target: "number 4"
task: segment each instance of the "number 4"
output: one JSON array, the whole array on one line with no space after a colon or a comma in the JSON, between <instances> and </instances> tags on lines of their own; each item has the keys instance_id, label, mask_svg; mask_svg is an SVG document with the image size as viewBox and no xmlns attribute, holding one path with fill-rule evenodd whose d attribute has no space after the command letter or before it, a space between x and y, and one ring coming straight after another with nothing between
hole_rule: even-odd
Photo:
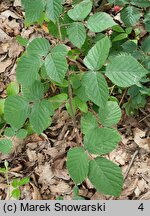
<instances>
[{"instance_id":1,"label":"number 4","mask_svg":"<svg viewBox=\"0 0 150 216\"><path fill-rule=\"evenodd\" d=\"M139 210L143 211L144 209L143 203L141 203L138 208Z\"/></svg>"}]
</instances>

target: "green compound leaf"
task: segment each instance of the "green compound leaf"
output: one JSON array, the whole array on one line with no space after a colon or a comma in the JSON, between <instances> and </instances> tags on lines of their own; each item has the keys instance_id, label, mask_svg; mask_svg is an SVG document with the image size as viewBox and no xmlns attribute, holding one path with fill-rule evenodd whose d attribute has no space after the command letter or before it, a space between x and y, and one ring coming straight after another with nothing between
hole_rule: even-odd
<instances>
[{"instance_id":1,"label":"green compound leaf","mask_svg":"<svg viewBox=\"0 0 150 216\"><path fill-rule=\"evenodd\" d=\"M141 79L141 78L145 76L148 72L134 57L127 55L121 55L114 58L113 57L113 61L110 62L106 68L106 76L115 84L121 87L128 87L138 83Z\"/></svg>"},{"instance_id":2,"label":"green compound leaf","mask_svg":"<svg viewBox=\"0 0 150 216\"><path fill-rule=\"evenodd\" d=\"M50 113L44 101L39 101L41 102L37 102L33 105L31 113L29 117L31 125L33 129L37 134L41 134L51 123Z\"/></svg>"},{"instance_id":3,"label":"green compound leaf","mask_svg":"<svg viewBox=\"0 0 150 216\"><path fill-rule=\"evenodd\" d=\"M101 32L111 27L116 25L116 23L114 22L112 17L108 14L104 12L98 12L96 13L88 19L87 25L87 29L88 28L93 32Z\"/></svg>"},{"instance_id":4,"label":"green compound leaf","mask_svg":"<svg viewBox=\"0 0 150 216\"><path fill-rule=\"evenodd\" d=\"M62 0L47 0L46 10L46 14L49 19L55 23L59 17L59 16L61 13L63 8L62 5Z\"/></svg>"},{"instance_id":5,"label":"green compound leaf","mask_svg":"<svg viewBox=\"0 0 150 216\"><path fill-rule=\"evenodd\" d=\"M91 182L94 186L98 192L101 192L105 194L116 196L116 197L120 195L122 189L123 181L123 177L121 171L121 169L117 165L110 161L104 158L98 157L94 160L90 161L89 172L88 176Z\"/></svg>"},{"instance_id":6,"label":"green compound leaf","mask_svg":"<svg viewBox=\"0 0 150 216\"><path fill-rule=\"evenodd\" d=\"M81 48L84 43L86 39L86 32L85 28L83 24L79 22L73 22L75 23L71 23L69 27L67 28L67 32L69 40L73 43L76 47Z\"/></svg>"},{"instance_id":7,"label":"green compound leaf","mask_svg":"<svg viewBox=\"0 0 150 216\"><path fill-rule=\"evenodd\" d=\"M89 0L85 0L76 5L75 6L74 8L68 11L68 15L72 20L77 21L81 21L85 19L88 15L90 12L92 8L92 2Z\"/></svg>"},{"instance_id":8,"label":"green compound leaf","mask_svg":"<svg viewBox=\"0 0 150 216\"><path fill-rule=\"evenodd\" d=\"M87 150L91 153L96 154L106 154L110 152L115 149L117 145L121 140L121 138L117 131L113 129L109 128L95 128L91 130L86 134L85 133L84 141L84 145Z\"/></svg>"},{"instance_id":9,"label":"green compound leaf","mask_svg":"<svg viewBox=\"0 0 150 216\"><path fill-rule=\"evenodd\" d=\"M144 17L144 21L145 27L148 32L150 32L150 12L146 13Z\"/></svg>"},{"instance_id":10,"label":"green compound leaf","mask_svg":"<svg viewBox=\"0 0 150 216\"><path fill-rule=\"evenodd\" d=\"M128 34L124 33L118 35L114 38L113 39L112 41L114 42L122 40L126 38L128 38Z\"/></svg>"},{"instance_id":11,"label":"green compound leaf","mask_svg":"<svg viewBox=\"0 0 150 216\"><path fill-rule=\"evenodd\" d=\"M104 107L108 99L109 92L107 83L105 79L101 73L97 72L93 72L89 71L91 72L86 73L83 78L82 83L85 88L86 92L87 95L89 99L97 105L101 107Z\"/></svg>"},{"instance_id":12,"label":"green compound leaf","mask_svg":"<svg viewBox=\"0 0 150 216\"><path fill-rule=\"evenodd\" d=\"M98 128L98 124L95 117L92 113L88 112L88 113L83 115L81 118L81 127L83 134L88 134L90 130L95 130L93 129Z\"/></svg>"},{"instance_id":13,"label":"green compound leaf","mask_svg":"<svg viewBox=\"0 0 150 216\"><path fill-rule=\"evenodd\" d=\"M105 37L103 38L96 43L90 50L87 55L84 59L84 63L88 69L89 68L91 70L98 70L102 67L106 60L108 56L110 48L110 41L108 37Z\"/></svg>"},{"instance_id":14,"label":"green compound leaf","mask_svg":"<svg viewBox=\"0 0 150 216\"><path fill-rule=\"evenodd\" d=\"M9 154L13 146L11 140L7 139L1 139L0 142L0 152L2 152L4 154Z\"/></svg>"},{"instance_id":15,"label":"green compound leaf","mask_svg":"<svg viewBox=\"0 0 150 216\"><path fill-rule=\"evenodd\" d=\"M105 107L103 108L99 108L99 115L100 121L103 126L105 126L109 127L114 125L118 123L121 117L121 110L117 102L113 101L108 101Z\"/></svg>"},{"instance_id":16,"label":"green compound leaf","mask_svg":"<svg viewBox=\"0 0 150 216\"><path fill-rule=\"evenodd\" d=\"M51 53L56 53L63 56L63 57L67 56L68 51L66 46L63 44L58 44L60 45L56 45L51 51Z\"/></svg>"},{"instance_id":17,"label":"green compound leaf","mask_svg":"<svg viewBox=\"0 0 150 216\"><path fill-rule=\"evenodd\" d=\"M0 168L0 173L6 173L7 172L6 168Z\"/></svg>"},{"instance_id":18,"label":"green compound leaf","mask_svg":"<svg viewBox=\"0 0 150 216\"><path fill-rule=\"evenodd\" d=\"M31 55L35 55L39 56L43 57L41 56L46 56L50 50L50 45L48 40L44 38L35 38L37 39L33 39L29 44L27 47L27 52Z\"/></svg>"},{"instance_id":19,"label":"green compound leaf","mask_svg":"<svg viewBox=\"0 0 150 216\"><path fill-rule=\"evenodd\" d=\"M20 129L22 127L26 120L28 116L29 110L29 106L28 102L22 97L20 96L15 95L17 96L10 96L6 99L5 103L4 112L5 113L4 115L5 119L9 125L10 124L13 128L17 129Z\"/></svg>"},{"instance_id":20,"label":"green compound leaf","mask_svg":"<svg viewBox=\"0 0 150 216\"><path fill-rule=\"evenodd\" d=\"M142 47L141 45L142 50L146 53L150 52L150 36L148 37L142 42Z\"/></svg>"},{"instance_id":21,"label":"green compound leaf","mask_svg":"<svg viewBox=\"0 0 150 216\"><path fill-rule=\"evenodd\" d=\"M132 6L128 6L128 7L122 9L124 10L121 10L121 19L124 23L126 26L133 26L139 21L141 14L141 12L139 11L140 10Z\"/></svg>"},{"instance_id":22,"label":"green compound leaf","mask_svg":"<svg viewBox=\"0 0 150 216\"><path fill-rule=\"evenodd\" d=\"M24 139L27 135L28 134L27 130L23 129L20 129L18 132L17 130L16 137L20 139Z\"/></svg>"},{"instance_id":23,"label":"green compound leaf","mask_svg":"<svg viewBox=\"0 0 150 216\"><path fill-rule=\"evenodd\" d=\"M54 114L54 109L55 111L53 104L48 101L50 100L45 99L43 100L42 101L42 105L46 107L49 114L49 116L53 116Z\"/></svg>"},{"instance_id":24,"label":"green compound leaf","mask_svg":"<svg viewBox=\"0 0 150 216\"><path fill-rule=\"evenodd\" d=\"M70 115L71 116L73 117L76 113L76 107L77 109L76 104L74 98L72 100L72 108L70 105L69 98L66 102L66 107L67 111Z\"/></svg>"},{"instance_id":25,"label":"green compound leaf","mask_svg":"<svg viewBox=\"0 0 150 216\"><path fill-rule=\"evenodd\" d=\"M16 36L16 40L21 46L25 46L26 47L28 43L28 39L21 37L23 36L18 35Z\"/></svg>"},{"instance_id":26,"label":"green compound leaf","mask_svg":"<svg viewBox=\"0 0 150 216\"><path fill-rule=\"evenodd\" d=\"M8 137L13 137L15 134L15 132L13 128L9 127L10 128L7 127L4 131L4 135Z\"/></svg>"},{"instance_id":27,"label":"green compound leaf","mask_svg":"<svg viewBox=\"0 0 150 216\"><path fill-rule=\"evenodd\" d=\"M73 89L77 89L81 86L81 82L79 77L77 75L73 74L71 74L70 77L70 82L72 86Z\"/></svg>"},{"instance_id":28,"label":"green compound leaf","mask_svg":"<svg viewBox=\"0 0 150 216\"><path fill-rule=\"evenodd\" d=\"M16 188L19 186L18 182L19 184L19 179L17 178L13 180L12 185L15 189Z\"/></svg>"},{"instance_id":29,"label":"green compound leaf","mask_svg":"<svg viewBox=\"0 0 150 216\"><path fill-rule=\"evenodd\" d=\"M33 0L35 1L27 0L21 0L22 6L24 7L25 11L25 23L28 25L32 24L40 19L43 13L44 7L44 1L40 0Z\"/></svg>"},{"instance_id":30,"label":"green compound leaf","mask_svg":"<svg viewBox=\"0 0 150 216\"><path fill-rule=\"evenodd\" d=\"M0 99L0 115L3 115L4 113L4 109L5 99Z\"/></svg>"},{"instance_id":31,"label":"green compound leaf","mask_svg":"<svg viewBox=\"0 0 150 216\"><path fill-rule=\"evenodd\" d=\"M39 74L38 73L41 65L41 61L37 56L29 55L28 55L25 53L19 60L17 65L16 74L18 82L19 82L23 85L29 86L30 85L36 80L38 80L39 76Z\"/></svg>"},{"instance_id":32,"label":"green compound leaf","mask_svg":"<svg viewBox=\"0 0 150 216\"><path fill-rule=\"evenodd\" d=\"M88 107L86 103L87 102L85 102L81 100L76 96L74 99L75 101L76 107L78 107L82 112L87 113L88 111Z\"/></svg>"},{"instance_id":33,"label":"green compound leaf","mask_svg":"<svg viewBox=\"0 0 150 216\"><path fill-rule=\"evenodd\" d=\"M18 183L19 186L22 186L30 182L30 177L24 177L26 178L22 178Z\"/></svg>"},{"instance_id":34,"label":"green compound leaf","mask_svg":"<svg viewBox=\"0 0 150 216\"><path fill-rule=\"evenodd\" d=\"M35 81L31 86L22 86L22 93L23 97L24 97L29 101L33 101L38 100L42 98L44 94L44 88L43 84L39 81Z\"/></svg>"},{"instance_id":35,"label":"green compound leaf","mask_svg":"<svg viewBox=\"0 0 150 216\"><path fill-rule=\"evenodd\" d=\"M85 102L89 101L88 100L87 94L86 93L85 88L82 84L79 88L75 89L74 88L75 95L77 95L79 99Z\"/></svg>"},{"instance_id":36,"label":"green compound leaf","mask_svg":"<svg viewBox=\"0 0 150 216\"><path fill-rule=\"evenodd\" d=\"M17 95L19 92L19 87L18 83L14 82L10 82L7 87L6 92L7 90L7 95L9 96L13 95Z\"/></svg>"},{"instance_id":37,"label":"green compound leaf","mask_svg":"<svg viewBox=\"0 0 150 216\"><path fill-rule=\"evenodd\" d=\"M125 42L120 46L122 47L124 52L131 53L136 50L137 50L137 44L130 40L129 40Z\"/></svg>"},{"instance_id":38,"label":"green compound leaf","mask_svg":"<svg viewBox=\"0 0 150 216\"><path fill-rule=\"evenodd\" d=\"M67 168L71 177L75 183L76 184L81 184L87 176L88 174L89 166L89 162L88 157L83 148L77 147L74 148L70 150L69 151L67 155Z\"/></svg>"},{"instance_id":39,"label":"green compound leaf","mask_svg":"<svg viewBox=\"0 0 150 216\"><path fill-rule=\"evenodd\" d=\"M11 196L15 198L15 199L19 199L21 195L21 192L19 188L15 188L11 193Z\"/></svg>"},{"instance_id":40,"label":"green compound leaf","mask_svg":"<svg viewBox=\"0 0 150 216\"><path fill-rule=\"evenodd\" d=\"M59 83L62 83L67 71L68 67L66 59L61 55L58 55L60 54L56 52L55 54L55 52L53 53L51 55L51 53L47 56L45 62L45 66L47 73L47 74L49 77L51 79Z\"/></svg>"},{"instance_id":41,"label":"green compound leaf","mask_svg":"<svg viewBox=\"0 0 150 216\"><path fill-rule=\"evenodd\" d=\"M113 31L121 33L124 33L125 31L121 26L117 25L115 26L113 26L112 29Z\"/></svg>"},{"instance_id":42,"label":"green compound leaf","mask_svg":"<svg viewBox=\"0 0 150 216\"><path fill-rule=\"evenodd\" d=\"M140 7L145 7L143 8L150 7L150 1L148 0L132 0L129 2L133 5Z\"/></svg>"},{"instance_id":43,"label":"green compound leaf","mask_svg":"<svg viewBox=\"0 0 150 216\"><path fill-rule=\"evenodd\" d=\"M66 100L67 102L68 96L68 95L64 93L60 93L62 94L59 94L48 99L49 103L50 101L51 103L54 108L55 109L59 108Z\"/></svg>"}]
</instances>

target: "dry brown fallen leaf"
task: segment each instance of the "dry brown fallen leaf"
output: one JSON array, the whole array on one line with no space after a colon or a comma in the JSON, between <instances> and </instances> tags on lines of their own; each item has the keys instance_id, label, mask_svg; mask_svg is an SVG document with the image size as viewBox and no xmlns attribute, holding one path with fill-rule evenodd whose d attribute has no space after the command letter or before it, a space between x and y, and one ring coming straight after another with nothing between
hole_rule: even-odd
<instances>
[{"instance_id":1,"label":"dry brown fallen leaf","mask_svg":"<svg viewBox=\"0 0 150 216\"><path fill-rule=\"evenodd\" d=\"M150 138L148 137L149 138L145 138L145 132L138 128L134 128L136 129L133 129L134 135L134 140L135 142L139 147L144 149L148 152L150 152Z\"/></svg>"},{"instance_id":2,"label":"dry brown fallen leaf","mask_svg":"<svg viewBox=\"0 0 150 216\"><path fill-rule=\"evenodd\" d=\"M12 64L12 60L11 59L7 59L7 60L0 62L0 73L4 73L7 68Z\"/></svg>"},{"instance_id":3,"label":"dry brown fallen leaf","mask_svg":"<svg viewBox=\"0 0 150 216\"><path fill-rule=\"evenodd\" d=\"M136 197L138 197L142 194L141 193L145 191L146 187L146 183L144 179L139 179L137 185L137 186L134 191Z\"/></svg>"},{"instance_id":4,"label":"dry brown fallen leaf","mask_svg":"<svg viewBox=\"0 0 150 216\"><path fill-rule=\"evenodd\" d=\"M5 190L7 188L7 184L3 183L0 183L0 189Z\"/></svg>"},{"instance_id":5,"label":"dry brown fallen leaf","mask_svg":"<svg viewBox=\"0 0 150 216\"><path fill-rule=\"evenodd\" d=\"M21 189L21 199L26 200L42 200L42 198L38 189L34 184L30 182L29 184L24 185Z\"/></svg>"},{"instance_id":6,"label":"dry brown fallen leaf","mask_svg":"<svg viewBox=\"0 0 150 216\"><path fill-rule=\"evenodd\" d=\"M9 37L0 27L0 42L4 41L5 40L9 40L10 39L10 35Z\"/></svg>"},{"instance_id":7,"label":"dry brown fallen leaf","mask_svg":"<svg viewBox=\"0 0 150 216\"><path fill-rule=\"evenodd\" d=\"M113 150L114 151L110 152L109 157L109 159L115 162L116 162L121 165L125 165L126 162L128 158L129 157L127 152L126 152L125 148L122 148L118 147L120 148Z\"/></svg>"},{"instance_id":8,"label":"dry brown fallen leaf","mask_svg":"<svg viewBox=\"0 0 150 216\"><path fill-rule=\"evenodd\" d=\"M21 17L19 17L13 12L9 10L5 10L5 11L1 13L1 15L7 18L11 17L15 19L19 19Z\"/></svg>"},{"instance_id":9,"label":"dry brown fallen leaf","mask_svg":"<svg viewBox=\"0 0 150 216\"><path fill-rule=\"evenodd\" d=\"M140 196L139 199L142 200L150 200L150 189L149 191L145 193L145 194Z\"/></svg>"},{"instance_id":10,"label":"dry brown fallen leaf","mask_svg":"<svg viewBox=\"0 0 150 216\"><path fill-rule=\"evenodd\" d=\"M30 183L30 185L31 185L33 189L32 196L32 200L42 200L40 193L38 189L34 184Z\"/></svg>"},{"instance_id":11,"label":"dry brown fallen leaf","mask_svg":"<svg viewBox=\"0 0 150 216\"><path fill-rule=\"evenodd\" d=\"M70 180L70 177L67 169L60 169L62 170L58 169L55 169L54 172L54 176L60 179L66 180Z\"/></svg>"},{"instance_id":12,"label":"dry brown fallen leaf","mask_svg":"<svg viewBox=\"0 0 150 216\"><path fill-rule=\"evenodd\" d=\"M17 19L12 18L12 20L8 20L10 19L3 15L0 15L0 25L3 32L4 30L3 36L4 34L5 33L11 37L12 37L12 35L16 36L16 35L20 34L20 29L21 31L20 26L20 24L15 20ZM7 37L6 37L6 39L11 39Z\"/></svg>"},{"instance_id":13,"label":"dry brown fallen leaf","mask_svg":"<svg viewBox=\"0 0 150 216\"><path fill-rule=\"evenodd\" d=\"M60 181L60 183L59 181L57 185L50 185L50 189L52 193L56 193L60 195L63 194L70 194L71 192L71 186L70 188L69 184L65 183L64 181Z\"/></svg>"},{"instance_id":14,"label":"dry brown fallen leaf","mask_svg":"<svg viewBox=\"0 0 150 216\"><path fill-rule=\"evenodd\" d=\"M94 189L94 187L88 178L86 178L85 181L86 185L88 189Z\"/></svg>"},{"instance_id":15,"label":"dry brown fallen leaf","mask_svg":"<svg viewBox=\"0 0 150 216\"><path fill-rule=\"evenodd\" d=\"M11 38L13 39L9 40L8 45L8 54L10 58L15 58L19 56L22 51L23 53L23 49L24 50L22 46L19 45L15 38Z\"/></svg>"},{"instance_id":16,"label":"dry brown fallen leaf","mask_svg":"<svg viewBox=\"0 0 150 216\"><path fill-rule=\"evenodd\" d=\"M40 165L37 167L35 169L36 174L40 175L39 176L39 178L38 182L41 184L45 184L49 185L53 182L51 181L54 176L51 166L46 162L44 165Z\"/></svg>"},{"instance_id":17,"label":"dry brown fallen leaf","mask_svg":"<svg viewBox=\"0 0 150 216\"><path fill-rule=\"evenodd\" d=\"M13 5L15 6L13 7L21 7L21 0L15 0Z\"/></svg>"},{"instance_id":18,"label":"dry brown fallen leaf","mask_svg":"<svg viewBox=\"0 0 150 216\"><path fill-rule=\"evenodd\" d=\"M96 192L95 193L91 198L91 200L106 200L106 195L105 197L102 193Z\"/></svg>"},{"instance_id":19,"label":"dry brown fallen leaf","mask_svg":"<svg viewBox=\"0 0 150 216\"><path fill-rule=\"evenodd\" d=\"M28 158L30 162L35 162L37 159L37 155L35 150L33 150L27 149L26 151Z\"/></svg>"},{"instance_id":20,"label":"dry brown fallen leaf","mask_svg":"<svg viewBox=\"0 0 150 216\"><path fill-rule=\"evenodd\" d=\"M3 92L5 88L5 87L4 83L0 81L0 92Z\"/></svg>"},{"instance_id":21,"label":"dry brown fallen leaf","mask_svg":"<svg viewBox=\"0 0 150 216\"><path fill-rule=\"evenodd\" d=\"M128 196L132 194L136 188L138 183L138 178L135 179L131 181L131 178L129 182L128 180L129 183L127 184L126 182L126 186L123 190L119 198L119 200L129 199L128 198Z\"/></svg>"}]
</instances>

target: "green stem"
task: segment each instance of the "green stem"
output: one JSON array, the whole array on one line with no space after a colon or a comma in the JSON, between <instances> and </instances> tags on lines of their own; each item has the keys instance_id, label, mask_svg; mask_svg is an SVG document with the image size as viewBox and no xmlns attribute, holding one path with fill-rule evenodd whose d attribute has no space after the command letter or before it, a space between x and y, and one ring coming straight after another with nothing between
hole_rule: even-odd
<instances>
[{"instance_id":1,"label":"green stem","mask_svg":"<svg viewBox=\"0 0 150 216\"><path fill-rule=\"evenodd\" d=\"M71 111L71 113L73 120L74 126L76 126L75 117L75 115L72 103L72 91L70 79L70 72L68 69L68 75L67 73L68 77L68 89L69 103Z\"/></svg>"},{"instance_id":2,"label":"green stem","mask_svg":"<svg viewBox=\"0 0 150 216\"><path fill-rule=\"evenodd\" d=\"M77 124L76 125L76 120L74 111L72 101L73 98L72 93L72 89L70 79L70 72L69 69L67 74L68 80L68 90L69 102L71 113L72 118L74 127L75 128L76 136L76 141L78 145L82 144L82 138L80 136Z\"/></svg>"},{"instance_id":3,"label":"green stem","mask_svg":"<svg viewBox=\"0 0 150 216\"><path fill-rule=\"evenodd\" d=\"M7 184L8 190L8 196L10 200L10 184L8 174L9 170L8 172L8 168L6 168L6 171L5 176Z\"/></svg>"},{"instance_id":4,"label":"green stem","mask_svg":"<svg viewBox=\"0 0 150 216\"><path fill-rule=\"evenodd\" d=\"M62 35L60 26L59 19L57 20L57 24L59 36L60 41L62 41Z\"/></svg>"}]
</instances>

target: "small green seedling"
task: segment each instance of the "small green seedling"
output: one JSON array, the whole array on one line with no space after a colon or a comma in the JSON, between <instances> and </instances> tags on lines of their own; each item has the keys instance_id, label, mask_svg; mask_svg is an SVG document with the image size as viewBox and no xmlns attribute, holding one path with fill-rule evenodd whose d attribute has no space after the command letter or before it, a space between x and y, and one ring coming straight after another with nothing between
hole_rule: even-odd
<instances>
[{"instance_id":1,"label":"small green seedling","mask_svg":"<svg viewBox=\"0 0 150 216\"><path fill-rule=\"evenodd\" d=\"M11 173L8 162L5 159L4 163L5 168L4 166L4 168L0 168L0 173L3 173L6 179L8 192L8 197L10 198L12 197L16 199L19 199L21 195L21 192L20 187L25 185L26 184L30 182L30 178L29 177L21 178L22 179L18 178L13 179L12 183L9 179L9 173ZM10 187L11 187L15 188L10 192Z\"/></svg>"}]
</instances>

